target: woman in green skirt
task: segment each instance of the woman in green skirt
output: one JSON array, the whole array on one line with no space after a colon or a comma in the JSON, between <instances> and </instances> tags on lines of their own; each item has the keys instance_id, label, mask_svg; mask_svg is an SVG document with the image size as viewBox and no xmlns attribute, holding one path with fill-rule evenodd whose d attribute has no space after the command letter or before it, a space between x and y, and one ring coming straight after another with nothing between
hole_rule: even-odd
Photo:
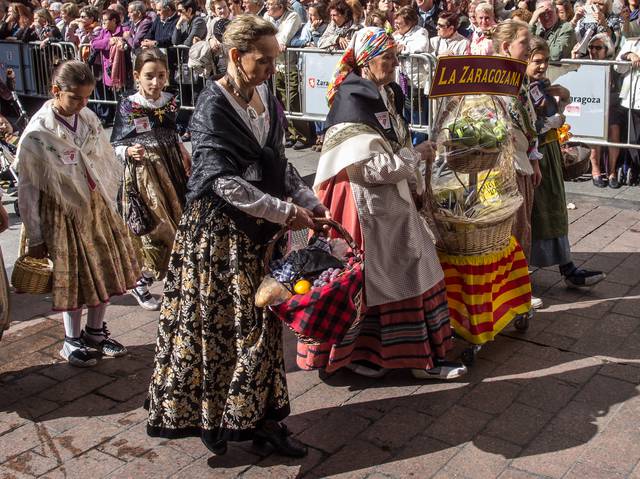
<instances>
[{"instance_id":1,"label":"woman in green skirt","mask_svg":"<svg viewBox=\"0 0 640 479\"><path fill-rule=\"evenodd\" d=\"M535 189L532 216L532 240L530 264L536 267L544 267L559 265L560 272L569 287L590 287L605 279L605 274L599 271L592 271L576 267L572 260L568 234L568 218L562 169L562 158L558 138L557 129L564 124L565 118L562 112L569 100L569 91L558 85L549 85L546 75L549 62L549 47L543 39L535 37L531 40L531 46L527 74L530 80L530 88L529 93L537 113L538 149L542 156L539 164L542 176L541 184ZM555 97L559 97L560 101L556 102Z\"/></svg>"}]
</instances>

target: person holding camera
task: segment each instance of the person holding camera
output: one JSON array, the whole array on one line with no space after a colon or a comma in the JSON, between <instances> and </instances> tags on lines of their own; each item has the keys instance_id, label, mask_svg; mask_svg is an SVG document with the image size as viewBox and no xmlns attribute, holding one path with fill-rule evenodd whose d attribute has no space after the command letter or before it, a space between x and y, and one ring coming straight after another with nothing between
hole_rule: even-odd
<instances>
[{"instance_id":1,"label":"person holding camera","mask_svg":"<svg viewBox=\"0 0 640 479\"><path fill-rule=\"evenodd\" d=\"M544 39L548 44L550 52L550 60L555 61L565 58L570 58L572 49L576 43L576 34L571 24L560 20L556 6L552 0L538 0L535 10L529 23L531 32L536 35Z\"/></svg>"}]
</instances>

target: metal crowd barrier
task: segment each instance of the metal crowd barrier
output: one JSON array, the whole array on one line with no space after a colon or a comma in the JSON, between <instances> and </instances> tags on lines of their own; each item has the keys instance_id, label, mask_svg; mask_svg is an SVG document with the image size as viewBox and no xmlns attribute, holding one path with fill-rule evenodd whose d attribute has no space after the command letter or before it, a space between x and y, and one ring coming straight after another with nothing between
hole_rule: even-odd
<instances>
[{"instance_id":1,"label":"metal crowd barrier","mask_svg":"<svg viewBox=\"0 0 640 479\"><path fill-rule=\"evenodd\" d=\"M565 112L568 123L572 125L573 141L600 146L640 149L640 145L626 141L614 142L610 140L608 128L610 97L609 79L612 67L628 67L630 62L603 60L566 60L552 63L550 71L553 81L567 86L574 96L573 102ZM329 109L326 100L327 87L342 52L307 48L288 48L277 64L278 71L273 79L273 88L284 103L286 116L290 119L323 122ZM62 61L72 58L88 61L90 46L61 42L50 43L43 47L37 42L26 44L13 41L1 41L0 46L0 76L3 72L2 68L12 68L16 73L16 93L30 97L49 98L52 71ZM437 59L431 54L414 54L400 56L399 80L402 85L400 73L405 75L404 79L411 130L418 132L429 132L435 110L435 101L428 102L426 94L435 70ZM188 66L189 47L181 45L166 49L170 67L170 85L179 92L182 110L193 110L199 93L204 87L205 80ZM102 83L102 60L99 56L93 63L98 82L90 102L108 107L116 104L120 93ZM627 139L631 136L632 112L627 108ZM633 86L639 70L631 68L630 73ZM631 105L635 99L635 89L631 87Z\"/></svg>"},{"instance_id":2,"label":"metal crowd barrier","mask_svg":"<svg viewBox=\"0 0 640 479\"><path fill-rule=\"evenodd\" d=\"M593 67L605 71L605 82L599 82L593 77L584 78L580 77L576 82L576 87L572 94L573 99L578 101L573 103L581 104L580 108L588 105L593 101L602 98L601 107L596 108L603 113L599 120L603 126L602 135L597 136L574 134L571 141L584 143L589 145L621 148L640 149L640 145L631 143L632 108L626 109L627 142L611 142L609 136L609 107L611 103L610 78L612 67L629 67L631 62L625 61L578 59L564 59L557 62L552 62L551 66L570 72L577 71L582 67ZM602 90L602 97L592 97L588 96L580 97L574 96L577 89L585 87L594 89L598 88ZM635 76L639 74L638 69L630 68L630 106L633 106L635 99ZM569 125L572 119L569 111L565 111ZM587 117L586 122L598 120L596 112L592 119Z\"/></svg>"},{"instance_id":3,"label":"metal crowd barrier","mask_svg":"<svg viewBox=\"0 0 640 479\"><path fill-rule=\"evenodd\" d=\"M28 44L28 51L32 64L32 70L36 81L34 82L35 90L30 96L44 97L48 98L50 94L51 77L53 72L57 65L66 60L78 58L78 53L74 44L67 42L57 42L44 44L40 42L32 42Z\"/></svg>"},{"instance_id":4,"label":"metal crowd barrier","mask_svg":"<svg viewBox=\"0 0 640 479\"><path fill-rule=\"evenodd\" d=\"M290 119L324 122L328 111L326 96L327 88L335 69L335 67L343 52L339 51L330 51L313 48L288 48L277 63L277 71L273 83L273 92L280 97L284 105L285 115ZM408 112L410 120L410 130L427 133L432 122L434 108L429 106L425 92L435 70L436 58L429 54L400 55L399 76L401 71L406 77L407 104L411 106Z\"/></svg>"}]
</instances>

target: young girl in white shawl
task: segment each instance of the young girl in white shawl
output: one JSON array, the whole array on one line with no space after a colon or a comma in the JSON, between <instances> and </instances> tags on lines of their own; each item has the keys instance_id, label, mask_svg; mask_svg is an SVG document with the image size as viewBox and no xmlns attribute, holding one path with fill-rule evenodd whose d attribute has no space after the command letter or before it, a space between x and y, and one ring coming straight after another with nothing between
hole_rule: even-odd
<instances>
[{"instance_id":1,"label":"young girl in white shawl","mask_svg":"<svg viewBox=\"0 0 640 479\"><path fill-rule=\"evenodd\" d=\"M52 296L54 311L63 311L65 339L60 355L72 365L84 367L96 365L99 353L109 356L120 356L126 353L126 347L109 337L104 318L107 304L111 296L122 294L133 287L140 274L133 248L127 236L124 223L113 209L122 169L96 115L86 105L96 83L89 66L79 61L69 61L60 65L52 77L52 97L32 118L18 145L17 160L19 175L19 203L28 242L28 255L37 258L49 257L53 263ZM80 329L83 307L88 309L86 329Z\"/></svg>"}]
</instances>

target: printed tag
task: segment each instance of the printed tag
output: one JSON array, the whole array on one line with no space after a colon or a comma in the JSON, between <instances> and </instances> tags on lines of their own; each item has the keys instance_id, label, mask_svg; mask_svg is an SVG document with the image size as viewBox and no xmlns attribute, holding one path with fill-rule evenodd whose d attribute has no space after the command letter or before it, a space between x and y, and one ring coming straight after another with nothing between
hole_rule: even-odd
<instances>
[{"instance_id":1,"label":"printed tag","mask_svg":"<svg viewBox=\"0 0 640 479\"><path fill-rule=\"evenodd\" d=\"M571 103L565 107L565 109L564 113L566 117L580 117L581 115L582 105L579 103Z\"/></svg>"},{"instance_id":2,"label":"printed tag","mask_svg":"<svg viewBox=\"0 0 640 479\"><path fill-rule=\"evenodd\" d=\"M78 154L77 150L69 149L71 150L65 150L62 155L62 160L64 164L69 165L74 165L78 163Z\"/></svg>"},{"instance_id":3,"label":"printed tag","mask_svg":"<svg viewBox=\"0 0 640 479\"><path fill-rule=\"evenodd\" d=\"M375 113L375 115L378 121L384 129L389 129L391 125L390 124L390 120L389 113L387 112L377 112L379 113Z\"/></svg>"},{"instance_id":4,"label":"printed tag","mask_svg":"<svg viewBox=\"0 0 640 479\"><path fill-rule=\"evenodd\" d=\"M151 127L150 125L149 118L147 117L140 117L142 118L138 118L134 119L134 123L136 130L137 133L142 133L146 132L151 131Z\"/></svg>"},{"instance_id":5,"label":"printed tag","mask_svg":"<svg viewBox=\"0 0 640 479\"><path fill-rule=\"evenodd\" d=\"M544 94L537 85L533 85L530 90L531 98L532 96L533 103L537 105L544 97Z\"/></svg>"}]
</instances>

